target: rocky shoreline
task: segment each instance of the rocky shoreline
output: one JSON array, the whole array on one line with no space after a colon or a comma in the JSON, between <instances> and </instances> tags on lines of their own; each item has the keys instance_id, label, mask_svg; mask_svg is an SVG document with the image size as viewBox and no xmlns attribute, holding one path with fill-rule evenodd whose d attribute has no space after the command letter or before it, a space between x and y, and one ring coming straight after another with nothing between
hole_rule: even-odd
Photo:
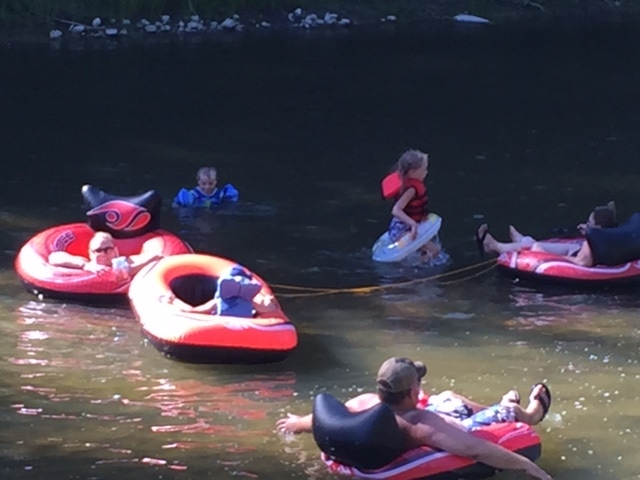
<instances>
[{"instance_id":1,"label":"rocky shoreline","mask_svg":"<svg viewBox=\"0 0 640 480\"><path fill-rule=\"evenodd\" d=\"M138 38L166 37L171 34L196 36L213 35L223 32L230 33L247 31L292 30L341 30L367 26L390 24L397 25L442 22L454 22L468 24L515 24L524 26L544 22L562 21L583 22L606 22L639 17L640 1L583 0L566 5L553 1L550 6L527 0L507 0L499 2L474 3L475 9L469 11L469 2L464 0L430 0L418 2L410 0L401 0L385 7L377 3L375 7L343 2L332 9L325 7L297 7L290 10L275 10L265 11L245 9L234 13L222 13L206 18L196 13L188 15L139 15L135 18L104 18L97 15L90 18L49 18L44 21L34 21L31 17L23 22L16 20L1 30L0 39L5 45L22 42L62 42L66 39L131 37Z\"/></svg>"}]
</instances>

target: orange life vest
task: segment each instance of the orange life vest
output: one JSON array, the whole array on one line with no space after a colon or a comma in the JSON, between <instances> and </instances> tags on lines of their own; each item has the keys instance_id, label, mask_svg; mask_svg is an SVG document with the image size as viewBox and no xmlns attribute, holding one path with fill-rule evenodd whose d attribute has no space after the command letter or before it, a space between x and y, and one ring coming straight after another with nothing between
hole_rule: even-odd
<instances>
[{"instance_id":1,"label":"orange life vest","mask_svg":"<svg viewBox=\"0 0 640 480\"><path fill-rule=\"evenodd\" d=\"M404 212L414 221L419 222L423 220L428 214L428 198L426 186L421 181L411 178L405 178L402 188L397 198L400 198L408 189L412 188L416 191L415 195L404 208Z\"/></svg>"}]
</instances>

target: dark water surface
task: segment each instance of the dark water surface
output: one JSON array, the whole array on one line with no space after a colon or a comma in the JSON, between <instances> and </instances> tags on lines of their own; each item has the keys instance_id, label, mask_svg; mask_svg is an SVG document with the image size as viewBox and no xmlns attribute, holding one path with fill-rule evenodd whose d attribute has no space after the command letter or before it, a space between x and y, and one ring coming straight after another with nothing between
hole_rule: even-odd
<instances>
[{"instance_id":1,"label":"dark water surface","mask_svg":"<svg viewBox=\"0 0 640 480\"><path fill-rule=\"evenodd\" d=\"M637 449L640 421L638 292L597 294L535 290L512 284L493 271L475 276L481 267L447 277L399 284L439 273L421 267L376 265L370 260L370 246L387 225L391 205L380 200L378 182L406 147L420 148L431 153L429 187L432 209L445 218L440 236L453 261L441 274L479 263L472 235L479 221L488 220L495 235L505 239L509 222L536 236L548 236L551 227L573 227L596 205L614 199L623 218L639 208L640 30L636 24L582 28L560 28L350 32L335 36L278 34L225 39L109 44L96 42L4 47L0 52L3 172L0 176L0 322L0 475L13 479L194 479L198 478L329 479L310 437L280 438L274 431L274 421L288 411L307 413L315 394L326 390L344 399L372 387L378 363L395 353L421 359L429 363L428 389L453 388L486 403L515 386L525 395L535 381L546 380L554 394L551 412L540 428L544 446L540 464L558 480L640 478ZM196 249L232 258L257 272L282 292L285 285L346 289L340 295L281 297L283 306L300 331L300 347L284 363L262 366L195 366L167 360L143 341L133 314L127 308L101 309L36 300L24 292L12 268L16 251L33 233L55 224L82 220L80 185L90 182L112 193L131 194L155 187L165 198L164 227L182 234ZM240 205L181 220L167 205L179 187L192 185L197 167L207 164L218 166L221 182L231 182L242 192ZM357 286L383 287L363 294L348 289Z\"/></svg>"}]
</instances>

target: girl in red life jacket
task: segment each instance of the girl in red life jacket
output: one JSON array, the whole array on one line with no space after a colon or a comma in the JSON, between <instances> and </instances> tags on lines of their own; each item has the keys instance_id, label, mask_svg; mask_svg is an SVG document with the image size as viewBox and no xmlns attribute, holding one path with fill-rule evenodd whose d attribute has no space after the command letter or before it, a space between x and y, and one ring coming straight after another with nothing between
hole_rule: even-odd
<instances>
[{"instance_id":1,"label":"girl in red life jacket","mask_svg":"<svg viewBox=\"0 0 640 480\"><path fill-rule=\"evenodd\" d=\"M389 226L389 236L392 242L395 242L408 232L414 240L418 232L418 224L428 217L428 198L427 191L424 181L428 173L428 155L418 150L408 150L402 154L397 163L397 171L402 181L402 185L397 196L391 212L393 216ZM420 248L421 253L430 258L437 256L440 252L440 246L431 240Z\"/></svg>"}]
</instances>

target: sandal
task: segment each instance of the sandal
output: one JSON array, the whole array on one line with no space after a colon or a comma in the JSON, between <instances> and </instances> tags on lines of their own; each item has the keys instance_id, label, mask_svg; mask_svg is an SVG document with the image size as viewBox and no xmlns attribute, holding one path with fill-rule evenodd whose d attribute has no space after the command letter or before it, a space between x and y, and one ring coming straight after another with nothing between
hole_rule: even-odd
<instances>
[{"instance_id":1,"label":"sandal","mask_svg":"<svg viewBox=\"0 0 640 480\"><path fill-rule=\"evenodd\" d=\"M533 398L537 400L541 403L543 410L543 414L541 418L540 417L540 422L545 418L549 410L551 404L552 398L550 390L546 384L542 383L538 383L532 386L532 390L536 388L537 386L541 385L543 388L542 392L541 392Z\"/></svg>"}]
</instances>

